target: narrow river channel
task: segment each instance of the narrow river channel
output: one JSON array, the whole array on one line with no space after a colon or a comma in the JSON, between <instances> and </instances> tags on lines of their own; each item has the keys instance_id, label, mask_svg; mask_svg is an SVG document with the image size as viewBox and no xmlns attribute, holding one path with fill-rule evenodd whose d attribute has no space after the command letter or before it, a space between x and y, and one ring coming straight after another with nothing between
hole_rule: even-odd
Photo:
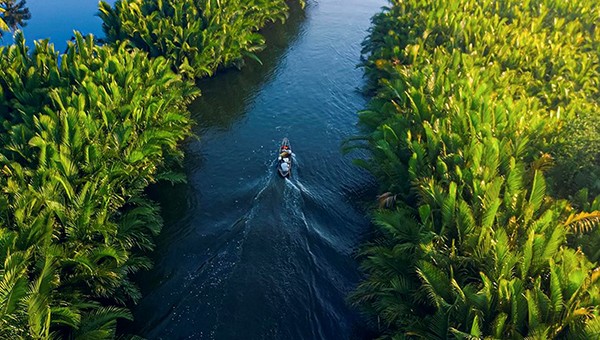
<instances>
[{"instance_id":1,"label":"narrow river channel","mask_svg":"<svg viewBox=\"0 0 600 340\"><path fill-rule=\"evenodd\" d=\"M155 268L142 277L144 298L136 309L136 323L133 331L151 339L347 339L364 337L364 326L357 312L349 308L346 297L359 280L355 252L370 226L359 201L372 184L369 175L352 165L351 157L341 155L340 144L345 138L358 133L356 112L365 107L366 99L358 90L362 83L362 70L357 68L362 43L370 24L370 19L385 3L381 0L322 0L309 2L305 11L295 10L285 25L276 25L267 29L268 47L261 55L262 66L252 61L241 71L228 71L200 84L203 94L192 106L198 138L186 146L185 170L188 184L156 189L166 221L154 256ZM291 180L282 180L275 171L276 151L282 138L288 136L295 154L295 171Z\"/></svg>"}]
</instances>

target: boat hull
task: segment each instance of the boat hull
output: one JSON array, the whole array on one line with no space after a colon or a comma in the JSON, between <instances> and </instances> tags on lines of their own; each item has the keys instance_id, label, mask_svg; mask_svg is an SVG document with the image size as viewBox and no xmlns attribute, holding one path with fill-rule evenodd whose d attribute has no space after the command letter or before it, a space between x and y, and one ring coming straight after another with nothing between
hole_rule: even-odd
<instances>
[{"instance_id":1,"label":"boat hull","mask_svg":"<svg viewBox=\"0 0 600 340\"><path fill-rule=\"evenodd\" d=\"M292 163L292 152L290 144L288 139L284 138L281 145L278 150L278 160L277 169L280 176L284 178L287 178L291 177ZM284 170L282 165L287 162L287 170Z\"/></svg>"}]
</instances>

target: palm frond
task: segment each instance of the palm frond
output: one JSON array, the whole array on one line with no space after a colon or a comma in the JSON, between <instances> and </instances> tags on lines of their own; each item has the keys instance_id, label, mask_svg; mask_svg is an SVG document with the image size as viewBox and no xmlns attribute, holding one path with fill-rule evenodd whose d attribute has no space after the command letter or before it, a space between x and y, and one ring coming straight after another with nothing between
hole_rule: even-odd
<instances>
[{"instance_id":1,"label":"palm frond","mask_svg":"<svg viewBox=\"0 0 600 340\"><path fill-rule=\"evenodd\" d=\"M88 313L82 315L80 326L77 330L74 331L73 338L82 340L87 339L94 339L99 338L114 337L116 330L116 324L118 319L132 320L132 314L128 309L111 306L112 307L99 307Z\"/></svg>"},{"instance_id":2,"label":"palm frond","mask_svg":"<svg viewBox=\"0 0 600 340\"><path fill-rule=\"evenodd\" d=\"M564 222L564 226L569 230L574 233L581 234L589 232L600 225L600 211L594 211L592 212L586 212L574 213L570 214L566 221Z\"/></svg>"},{"instance_id":3,"label":"palm frond","mask_svg":"<svg viewBox=\"0 0 600 340\"><path fill-rule=\"evenodd\" d=\"M419 277L423 282L423 287L427 292L431 302L439 308L448 306L454 303L451 290L451 284L449 279L444 272L431 263L422 260L418 265L416 272Z\"/></svg>"},{"instance_id":4,"label":"palm frond","mask_svg":"<svg viewBox=\"0 0 600 340\"><path fill-rule=\"evenodd\" d=\"M546 186L544 178L541 172L536 170L534 176L530 194L529 198L529 202L531 205L534 212L539 209L543 201L546 191Z\"/></svg>"}]
</instances>

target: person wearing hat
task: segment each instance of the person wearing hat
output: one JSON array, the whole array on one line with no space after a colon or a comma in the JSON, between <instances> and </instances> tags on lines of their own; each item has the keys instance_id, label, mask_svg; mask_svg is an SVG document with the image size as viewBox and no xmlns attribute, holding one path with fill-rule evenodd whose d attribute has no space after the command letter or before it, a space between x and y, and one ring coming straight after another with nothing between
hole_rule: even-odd
<instances>
[{"instance_id":1,"label":"person wearing hat","mask_svg":"<svg viewBox=\"0 0 600 340\"><path fill-rule=\"evenodd\" d=\"M278 159L281 160L284 158L287 158L292 156L292 152L291 151L287 145L285 145L282 147L282 151L280 154Z\"/></svg>"}]
</instances>

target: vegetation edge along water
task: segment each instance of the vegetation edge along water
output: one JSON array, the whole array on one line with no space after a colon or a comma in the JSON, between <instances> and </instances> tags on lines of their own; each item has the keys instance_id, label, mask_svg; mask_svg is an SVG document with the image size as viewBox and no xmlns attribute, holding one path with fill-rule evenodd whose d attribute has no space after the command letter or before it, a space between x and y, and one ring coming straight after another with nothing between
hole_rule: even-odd
<instances>
[{"instance_id":1,"label":"vegetation edge along water","mask_svg":"<svg viewBox=\"0 0 600 340\"><path fill-rule=\"evenodd\" d=\"M140 293L131 275L152 265L145 255L155 247L152 238L158 234L162 223L156 204L145 198L144 189L150 184L160 180L181 181L182 176L172 171L182 159L181 142L190 135L190 120L186 105L199 93L193 82L195 78L211 75L220 67L241 66L244 57L257 59L253 53L264 47L264 39L255 32L269 22L286 19L288 7L284 0L120 0L112 7L102 1L99 8L108 43L101 45L94 38L76 33L65 54L59 54L47 40L37 41L30 51L21 32L16 32L14 45L0 48L0 248L0 338L13 339L23 338L108 339L116 337L117 320L133 318L126 306L140 299Z\"/></svg>"},{"instance_id":2,"label":"vegetation edge along water","mask_svg":"<svg viewBox=\"0 0 600 340\"><path fill-rule=\"evenodd\" d=\"M357 137L372 154L369 161L356 161L377 176L380 186L379 207L373 210L375 234L360 252L365 278L351 297L363 309L383 338L466 339L600 339L600 251L600 195L599 179L598 116L600 112L600 6L596 2L556 0L459 0L390 0L390 5L372 19L372 29L364 44L364 68L373 96L368 108L359 114L366 136Z\"/></svg>"}]
</instances>

